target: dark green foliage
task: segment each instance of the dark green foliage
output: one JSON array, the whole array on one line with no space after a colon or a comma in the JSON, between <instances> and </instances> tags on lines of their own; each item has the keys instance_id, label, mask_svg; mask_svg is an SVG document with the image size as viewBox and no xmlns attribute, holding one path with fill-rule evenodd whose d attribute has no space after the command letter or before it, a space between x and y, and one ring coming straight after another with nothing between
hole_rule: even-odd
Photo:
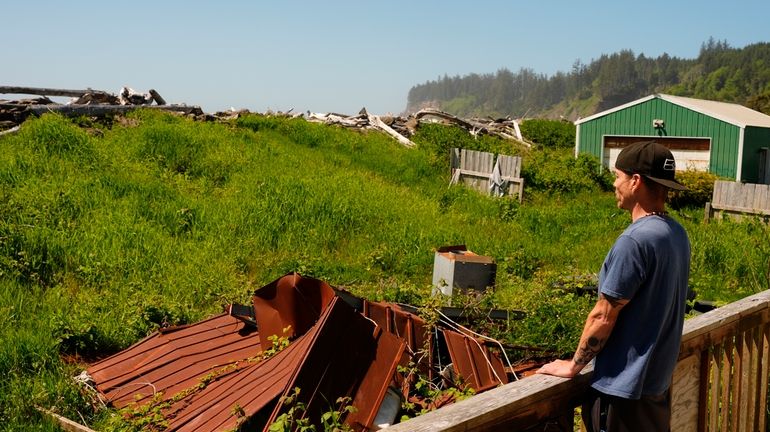
<instances>
[{"instance_id":1,"label":"dark green foliage","mask_svg":"<svg viewBox=\"0 0 770 432\"><path fill-rule=\"evenodd\" d=\"M669 204L672 208L677 209L685 207L691 207L704 208L705 204L712 199L714 184L719 177L710 173L691 170L677 172L676 177L678 181L689 189L685 191L678 191L672 190L669 195Z\"/></svg>"},{"instance_id":2,"label":"dark green foliage","mask_svg":"<svg viewBox=\"0 0 770 432\"><path fill-rule=\"evenodd\" d=\"M576 159L570 150L550 150L544 149L540 151L533 151L525 162L522 169L522 175L525 180L525 187L529 190L536 190L551 193L572 193L595 190L600 191L607 191L612 190L612 179L606 169L602 170L597 159L589 154L580 154Z\"/></svg>"},{"instance_id":3,"label":"dark green foliage","mask_svg":"<svg viewBox=\"0 0 770 432\"><path fill-rule=\"evenodd\" d=\"M528 141L538 144L540 146L554 148L558 147L563 148L575 148L576 128L574 124L570 122L544 119L532 119L522 122L520 126L522 134Z\"/></svg>"},{"instance_id":4,"label":"dark green foliage","mask_svg":"<svg viewBox=\"0 0 770 432\"><path fill-rule=\"evenodd\" d=\"M412 140L418 144L419 151L427 154L432 165L448 174L450 155L451 148L462 148L472 150L489 152L497 154L520 155L522 151L521 146L498 138L485 135L474 137L465 130L456 126L447 126L439 124L421 124Z\"/></svg>"},{"instance_id":5,"label":"dark green foliage","mask_svg":"<svg viewBox=\"0 0 770 432\"><path fill-rule=\"evenodd\" d=\"M681 59L664 53L654 59L627 49L611 54L604 54L587 64L577 60L571 70L547 76L522 67L517 73L502 69L494 73L450 77L446 75L411 88L408 97L408 111L415 111L426 103L460 116L472 116L555 117L562 115L574 120L655 93L664 93L750 105L753 109L766 110L766 100L761 97L770 90L770 43L762 42L734 49L724 41L716 41L712 38L703 44L698 59Z\"/></svg>"},{"instance_id":6,"label":"dark green foliage","mask_svg":"<svg viewBox=\"0 0 770 432\"><path fill-rule=\"evenodd\" d=\"M770 115L770 89L760 94L752 96L746 101L746 106L757 111Z\"/></svg>"}]
</instances>

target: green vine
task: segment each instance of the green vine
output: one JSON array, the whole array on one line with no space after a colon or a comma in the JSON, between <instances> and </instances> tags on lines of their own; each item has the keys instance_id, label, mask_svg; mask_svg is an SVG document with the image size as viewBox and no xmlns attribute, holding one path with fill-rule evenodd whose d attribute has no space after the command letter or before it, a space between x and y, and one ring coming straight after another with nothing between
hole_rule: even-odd
<instances>
[{"instance_id":1,"label":"green vine","mask_svg":"<svg viewBox=\"0 0 770 432\"><path fill-rule=\"evenodd\" d=\"M299 401L300 388L295 387L292 393L282 398L283 404L288 407L287 411L278 416L268 429L269 432L316 432L316 428L305 415L307 407L304 403ZM347 396L336 399L336 406L321 415L321 423L324 432L353 432L352 428L343 422L346 415L357 411L357 409L351 405L351 398Z\"/></svg>"}]
</instances>

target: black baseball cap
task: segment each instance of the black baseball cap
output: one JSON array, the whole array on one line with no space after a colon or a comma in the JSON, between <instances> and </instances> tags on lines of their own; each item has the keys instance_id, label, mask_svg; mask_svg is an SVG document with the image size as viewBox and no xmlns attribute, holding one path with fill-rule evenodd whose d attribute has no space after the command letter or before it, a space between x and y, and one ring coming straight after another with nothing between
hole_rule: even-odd
<instances>
[{"instance_id":1,"label":"black baseball cap","mask_svg":"<svg viewBox=\"0 0 770 432\"><path fill-rule=\"evenodd\" d=\"M615 163L616 168L627 173L634 174L638 174L669 188L677 190L688 190L685 186L676 181L675 176L676 167L674 158L670 150L663 145L654 141L643 141L631 144L624 148L619 154Z\"/></svg>"}]
</instances>

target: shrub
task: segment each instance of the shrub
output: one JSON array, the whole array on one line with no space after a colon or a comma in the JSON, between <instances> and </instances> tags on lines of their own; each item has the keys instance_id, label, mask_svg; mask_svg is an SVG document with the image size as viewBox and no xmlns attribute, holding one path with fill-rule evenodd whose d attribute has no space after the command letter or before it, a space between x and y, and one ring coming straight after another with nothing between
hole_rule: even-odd
<instances>
[{"instance_id":1,"label":"shrub","mask_svg":"<svg viewBox=\"0 0 770 432\"><path fill-rule=\"evenodd\" d=\"M607 170L601 170L598 159L587 154L580 154L576 159L570 151L542 149L532 152L528 158L523 162L522 175L525 180L525 187L529 190L538 190L553 193L574 193L582 191L601 190L605 191L612 190L612 180Z\"/></svg>"},{"instance_id":2,"label":"shrub","mask_svg":"<svg viewBox=\"0 0 770 432\"><path fill-rule=\"evenodd\" d=\"M690 170L686 171L678 172L676 176L678 181L689 189L685 191L672 191L669 196L669 203L671 207L677 209L685 207L703 207L706 202L710 201L713 193L714 182L720 178L712 173Z\"/></svg>"},{"instance_id":3,"label":"shrub","mask_svg":"<svg viewBox=\"0 0 770 432\"><path fill-rule=\"evenodd\" d=\"M437 124L420 124L418 131L412 138L420 150L428 153L432 165L444 169L448 169L449 165L450 148L458 148L510 155L516 155L521 153L521 148L513 142L494 137L484 135L475 137L460 127Z\"/></svg>"},{"instance_id":4,"label":"shrub","mask_svg":"<svg viewBox=\"0 0 770 432\"><path fill-rule=\"evenodd\" d=\"M254 130L252 131L269 130L276 130L284 120L274 117L257 114L247 114L236 119L234 123L239 127Z\"/></svg>"},{"instance_id":5,"label":"shrub","mask_svg":"<svg viewBox=\"0 0 770 432\"><path fill-rule=\"evenodd\" d=\"M520 126L522 134L526 139L544 147L559 148L574 148L576 136L576 126L570 122L557 120L535 119L523 121Z\"/></svg>"}]
</instances>

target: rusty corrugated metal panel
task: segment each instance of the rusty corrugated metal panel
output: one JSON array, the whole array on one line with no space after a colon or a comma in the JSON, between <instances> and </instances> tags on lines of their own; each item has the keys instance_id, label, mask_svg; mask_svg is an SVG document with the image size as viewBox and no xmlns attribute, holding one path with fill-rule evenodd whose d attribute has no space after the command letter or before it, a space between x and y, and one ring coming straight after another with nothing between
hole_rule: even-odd
<instances>
[{"instance_id":1,"label":"rusty corrugated metal panel","mask_svg":"<svg viewBox=\"0 0 770 432\"><path fill-rule=\"evenodd\" d=\"M431 350L431 346L430 333L426 327L425 321L417 315L404 311L395 304L364 301L364 309L363 314L372 320L385 330L405 340L409 351L413 353L426 349Z\"/></svg>"},{"instance_id":2,"label":"rusty corrugated metal panel","mask_svg":"<svg viewBox=\"0 0 770 432\"><path fill-rule=\"evenodd\" d=\"M405 340L408 352L404 354L400 363L403 367L408 364L411 356L420 361L419 366L420 372L433 379L433 371L431 367L433 361L433 340L424 320L418 316L403 310L395 304L389 303L372 302L364 300L363 307L363 314L371 319L386 331L391 333ZM427 355L416 357L416 354L427 349Z\"/></svg>"},{"instance_id":3,"label":"rusty corrugated metal panel","mask_svg":"<svg viewBox=\"0 0 770 432\"><path fill-rule=\"evenodd\" d=\"M478 392L486 390L508 382L503 363L499 357L492 354L484 344L469 336L451 330L445 329L443 333L455 371L465 382Z\"/></svg>"},{"instance_id":4,"label":"rusty corrugated metal panel","mask_svg":"<svg viewBox=\"0 0 770 432\"><path fill-rule=\"evenodd\" d=\"M320 420L322 414L331 410L337 398L347 396L358 402L356 415L345 420L355 423L360 427L370 427L393 375L404 345L378 330L374 323L355 311L339 298L335 298L328 307L329 311L305 358L285 391L284 396L290 394L295 387L301 389L299 400L307 406L304 415L318 428L322 427ZM276 407L271 418L275 417L288 408L279 403Z\"/></svg>"},{"instance_id":5,"label":"rusty corrugated metal panel","mask_svg":"<svg viewBox=\"0 0 770 432\"><path fill-rule=\"evenodd\" d=\"M387 391L389 385L393 380L396 369L405 350L405 341L387 332L383 331L381 327L377 326L374 331L374 335L376 350L374 360L369 363L366 373L352 400L352 405L358 409L349 415L345 422L356 429L371 428Z\"/></svg>"},{"instance_id":6,"label":"rusty corrugated metal panel","mask_svg":"<svg viewBox=\"0 0 770 432\"><path fill-rule=\"evenodd\" d=\"M334 290L326 283L316 279L303 277L296 273L290 273L263 287L256 291L253 298L256 315L257 325L260 330L262 349L269 349L273 343L267 338L273 335L284 336L292 338L305 333L310 327L314 325L330 302L336 296ZM290 326L288 333L283 331Z\"/></svg>"},{"instance_id":7,"label":"rusty corrugated metal panel","mask_svg":"<svg viewBox=\"0 0 770 432\"><path fill-rule=\"evenodd\" d=\"M259 337L255 330L234 318L223 314L205 320L193 325L183 327L173 331L157 332L125 350L94 364L88 368L88 372L97 384L97 388L115 407L122 407L130 403L150 398L157 392L167 393L171 388L191 386L197 384L199 377L208 373L214 368L253 356L260 352Z\"/></svg>"},{"instance_id":8,"label":"rusty corrugated metal panel","mask_svg":"<svg viewBox=\"0 0 770 432\"><path fill-rule=\"evenodd\" d=\"M243 420L250 430L266 428L281 411L280 396L300 386L303 401L307 406L307 414L316 424L339 396L350 396L358 411L345 420L359 431L371 427L406 344L400 339L382 330L336 296L327 297L326 285L317 280L290 275L273 282L258 298L265 301L259 310L269 310L271 304L276 306L281 323L296 323L295 331L304 327L308 321L291 313L307 313L301 302L310 299L310 309L318 313L308 329L275 356L259 361L253 357L261 352L260 334L250 325L224 314L190 325L155 333L122 352L96 363L88 369L99 391L117 407L149 404L154 393L160 393L169 406L163 409L169 431L209 432L236 428ZM277 299L283 295L294 297L288 300Z\"/></svg>"},{"instance_id":9,"label":"rusty corrugated metal panel","mask_svg":"<svg viewBox=\"0 0 770 432\"><path fill-rule=\"evenodd\" d=\"M202 390L174 403L167 413L172 419L169 425L168 431L199 432L230 430L237 426L239 418L235 408L239 406L245 419L254 418L253 423L263 423L270 421L267 416L283 392L305 356L315 336L317 328L313 328L307 333L299 337L286 348L272 357L260 362L248 363L242 368L221 376Z\"/></svg>"}]
</instances>

